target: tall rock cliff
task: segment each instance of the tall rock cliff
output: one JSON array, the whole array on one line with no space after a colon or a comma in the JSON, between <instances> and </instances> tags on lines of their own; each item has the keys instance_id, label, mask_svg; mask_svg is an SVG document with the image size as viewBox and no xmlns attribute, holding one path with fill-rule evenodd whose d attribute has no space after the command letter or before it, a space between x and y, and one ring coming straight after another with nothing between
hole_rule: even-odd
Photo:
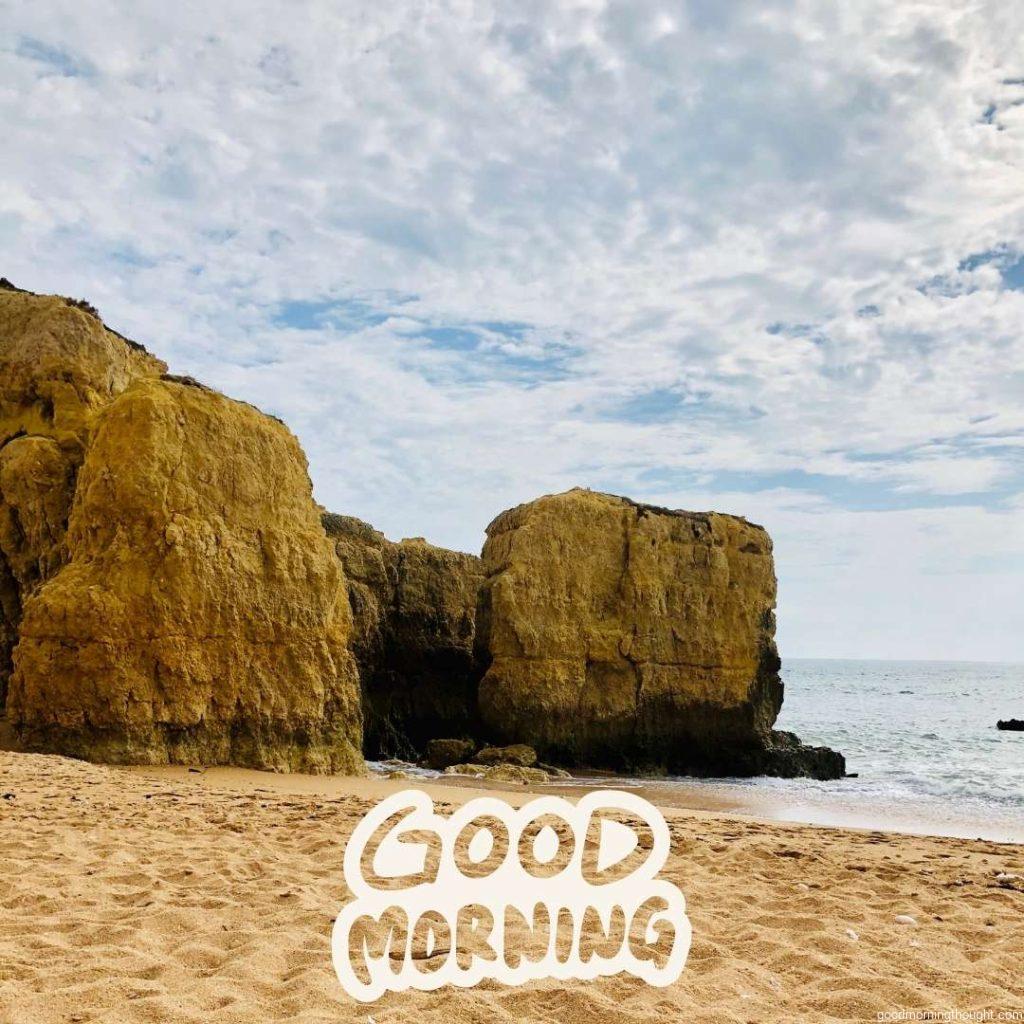
<instances>
[{"instance_id":1,"label":"tall rock cliff","mask_svg":"<svg viewBox=\"0 0 1024 1024\"><path fill-rule=\"evenodd\" d=\"M412 757L421 754L432 738L478 734L477 685L480 673L474 655L476 601L483 574L479 557L443 549L416 538L393 542L369 525L353 517L325 513L323 521L345 572L355 625L354 644L362 681L364 718L364 751L368 757L395 756Z\"/></svg>"},{"instance_id":2,"label":"tall rock cliff","mask_svg":"<svg viewBox=\"0 0 1024 1024\"><path fill-rule=\"evenodd\" d=\"M482 658L489 664L478 694L484 723L503 740L530 743L546 759L572 764L703 774L808 774L832 777L843 773L842 758L829 750L802 747L791 735L771 731L784 696L774 638L775 579L770 538L762 528L732 516L668 511L609 495L578 489L522 505L500 515L488 526L478 624Z\"/></svg>"},{"instance_id":3,"label":"tall rock cliff","mask_svg":"<svg viewBox=\"0 0 1024 1024\"><path fill-rule=\"evenodd\" d=\"M348 643L351 625L343 575L319 520L303 454L291 432L272 418L183 378L167 377L163 364L103 326L92 311L61 299L0 290L0 483L0 579L5 635L14 642L6 697L7 715L25 746L109 761L148 763L192 761L311 771L360 770L361 723L356 665Z\"/></svg>"},{"instance_id":4,"label":"tall rock cliff","mask_svg":"<svg viewBox=\"0 0 1024 1024\"><path fill-rule=\"evenodd\" d=\"M0 709L5 701L13 651L25 601L66 561L65 532L76 483L96 414L136 380L158 377L167 366L136 344L105 328L89 305L57 296L43 296L25 292L0 278Z\"/></svg>"}]
</instances>

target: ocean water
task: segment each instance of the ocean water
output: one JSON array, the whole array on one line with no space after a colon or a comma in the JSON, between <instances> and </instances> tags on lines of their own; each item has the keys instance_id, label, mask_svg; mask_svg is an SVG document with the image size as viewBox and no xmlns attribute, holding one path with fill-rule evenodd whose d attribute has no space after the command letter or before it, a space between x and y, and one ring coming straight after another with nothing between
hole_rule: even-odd
<instances>
[{"instance_id":1,"label":"ocean water","mask_svg":"<svg viewBox=\"0 0 1024 1024\"><path fill-rule=\"evenodd\" d=\"M828 745L846 754L848 771L859 777L832 781L760 779L754 780L675 780L667 784L702 790L738 807L784 819L1024 842L1024 734L996 730L997 719L1024 718L1024 665L984 663L786 659L784 663L785 700L777 727L797 733L805 743Z\"/></svg>"},{"instance_id":2,"label":"ocean water","mask_svg":"<svg viewBox=\"0 0 1024 1024\"><path fill-rule=\"evenodd\" d=\"M1012 809L1024 809L1024 734L998 731L995 724L999 719L1024 718L1024 665L982 663L792 660L785 665L786 695L778 726L797 732L805 741L833 746L846 754L849 769L865 780L856 788L874 789L907 799L923 797Z\"/></svg>"}]
</instances>

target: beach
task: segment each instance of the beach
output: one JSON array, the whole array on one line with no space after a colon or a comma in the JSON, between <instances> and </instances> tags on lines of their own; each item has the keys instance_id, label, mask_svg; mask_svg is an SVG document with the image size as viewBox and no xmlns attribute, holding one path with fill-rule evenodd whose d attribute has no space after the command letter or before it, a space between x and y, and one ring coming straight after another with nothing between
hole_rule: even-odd
<instances>
[{"instance_id":1,"label":"beach","mask_svg":"<svg viewBox=\"0 0 1024 1024\"><path fill-rule=\"evenodd\" d=\"M336 914L349 897L340 869L345 839L363 814L381 797L416 784L430 793L441 813L481 792L477 788L374 778L278 775L233 769L113 768L59 757L2 752L0 758L0 1020L5 1024L188 1022L413 1022L640 1022L654 1019L720 1022L814 1022L913 1019L923 1012L1024 1011L1024 880L1024 850L1020 845L780 823L718 812L667 808L672 844L664 875L683 889L694 936L686 968L677 982L661 990L624 975L589 983L544 981L513 988L487 982L471 990L391 994L372 1004L360 1004L343 994L330 963L330 933ZM534 793L521 787L498 791L515 803Z\"/></svg>"}]
</instances>

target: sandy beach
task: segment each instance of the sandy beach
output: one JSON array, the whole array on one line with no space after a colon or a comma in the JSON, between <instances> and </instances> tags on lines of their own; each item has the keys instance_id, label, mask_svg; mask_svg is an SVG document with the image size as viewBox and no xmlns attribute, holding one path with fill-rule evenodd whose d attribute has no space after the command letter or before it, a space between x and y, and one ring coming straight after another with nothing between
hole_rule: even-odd
<instances>
[{"instance_id":1,"label":"sandy beach","mask_svg":"<svg viewBox=\"0 0 1024 1024\"><path fill-rule=\"evenodd\" d=\"M344 839L374 800L411 784L404 780L269 775L232 769L119 769L57 757L0 752L0 1019L6 1024L178 1022L357 1021L641 1022L653 1019L741 1022L872 1020L903 1011L1023 1011L1024 882L997 875L1024 875L1024 847L987 842L780 824L700 811L667 810L673 849L665 873L685 891L694 936L689 959L680 981L661 991L622 975L590 984L539 982L512 989L488 982L475 989L389 995L366 1007L344 995L329 963L331 923L348 895L340 872ZM426 785L438 806L449 807L478 793L472 788ZM516 802L530 795L521 790L504 794ZM897 915L910 915L915 924L896 923Z\"/></svg>"}]
</instances>

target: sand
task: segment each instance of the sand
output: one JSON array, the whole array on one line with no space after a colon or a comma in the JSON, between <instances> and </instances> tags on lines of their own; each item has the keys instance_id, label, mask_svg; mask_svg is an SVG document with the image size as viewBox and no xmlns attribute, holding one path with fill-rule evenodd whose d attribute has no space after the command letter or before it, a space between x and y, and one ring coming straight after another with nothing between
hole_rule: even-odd
<instances>
[{"instance_id":1,"label":"sand","mask_svg":"<svg viewBox=\"0 0 1024 1024\"><path fill-rule=\"evenodd\" d=\"M513 989L489 982L471 990L392 994L367 1007L343 994L329 960L330 927L347 894L340 870L344 839L372 802L410 782L266 775L257 772L116 769L55 757L0 752L0 1020L6 1024L177 1022L477 1022L745 1022L870 1020L902 1011L1020 1011L1024 1020L1024 895L1024 883L997 874L1024 875L1024 846L783 824L697 811L668 810L673 849L665 872L685 893L695 938L680 981L660 990L623 975L587 984L544 981ZM449 806L476 795L471 788L421 787ZM896 915L911 915L917 924L896 924Z\"/></svg>"}]
</instances>

